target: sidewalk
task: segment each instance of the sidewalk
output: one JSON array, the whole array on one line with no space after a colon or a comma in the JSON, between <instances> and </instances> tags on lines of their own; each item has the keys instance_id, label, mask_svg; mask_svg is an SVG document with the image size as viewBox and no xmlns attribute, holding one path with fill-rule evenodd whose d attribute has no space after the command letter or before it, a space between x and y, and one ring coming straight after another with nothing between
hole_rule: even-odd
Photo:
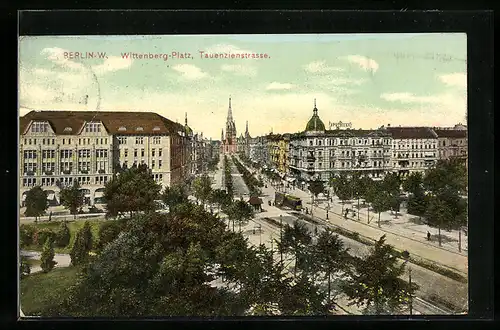
<instances>
[{"instance_id":1,"label":"sidewalk","mask_svg":"<svg viewBox=\"0 0 500 330\"><path fill-rule=\"evenodd\" d=\"M341 206L335 198L332 204L330 203L329 219L328 221L349 230L357 232L362 235L377 241L382 235L386 234L386 242L399 250L407 250L412 254L436 263L458 271L464 274L468 274L468 260L466 255L447 249L441 248L435 244L429 243L421 232L418 234L399 229L397 223L392 220L387 221L387 215L384 220L381 214L381 221L386 220L379 229L377 225L378 214L373 213L373 219L369 225L366 222L366 214L360 213L360 222L350 217L347 221L341 214ZM303 199L305 207L311 208L310 197L307 193L297 189L290 192ZM315 206L313 210L314 216L326 220L326 209ZM352 209L352 205L346 205L345 207Z\"/></svg>"}]
</instances>

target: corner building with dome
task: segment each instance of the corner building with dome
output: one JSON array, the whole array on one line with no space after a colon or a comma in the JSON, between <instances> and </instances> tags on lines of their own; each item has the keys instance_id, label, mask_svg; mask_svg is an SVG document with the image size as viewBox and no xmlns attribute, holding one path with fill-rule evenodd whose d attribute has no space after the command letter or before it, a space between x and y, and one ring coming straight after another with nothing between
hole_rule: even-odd
<instances>
[{"instance_id":1,"label":"corner building with dome","mask_svg":"<svg viewBox=\"0 0 500 330\"><path fill-rule=\"evenodd\" d=\"M331 177L343 172L357 171L376 180L381 179L390 166L392 138L390 133L382 128L374 130L350 129L352 128L328 130L318 114L315 99L314 103L313 114L307 123L304 131L290 135L289 150L289 171L288 175L297 180L299 184L303 184L313 179L320 179L327 182Z\"/></svg>"}]
</instances>

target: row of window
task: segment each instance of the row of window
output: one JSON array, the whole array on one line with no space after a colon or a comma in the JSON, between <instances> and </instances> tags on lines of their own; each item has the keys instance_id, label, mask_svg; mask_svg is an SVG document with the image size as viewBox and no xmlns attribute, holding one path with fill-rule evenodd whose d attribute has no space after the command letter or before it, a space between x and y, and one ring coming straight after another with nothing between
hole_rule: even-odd
<instances>
[{"instance_id":1,"label":"row of window","mask_svg":"<svg viewBox=\"0 0 500 330\"><path fill-rule=\"evenodd\" d=\"M122 136L118 136L117 139L119 144L127 144L127 141L128 137ZM161 142L161 136L154 136L150 139L152 140L152 144L160 144ZM136 136L135 139L135 144L144 144L144 137L142 136Z\"/></svg>"},{"instance_id":2,"label":"row of window","mask_svg":"<svg viewBox=\"0 0 500 330\"><path fill-rule=\"evenodd\" d=\"M156 168L161 169L162 167L162 161L161 159L156 162L154 159L151 162L151 169L155 169ZM129 164L127 160L125 160L122 165L122 167L124 167L129 168ZM131 166L136 166L138 165L138 161L136 160L135 159ZM140 162L140 164L145 164L145 160L143 158ZM157 168L156 166L157 164Z\"/></svg>"},{"instance_id":3,"label":"row of window","mask_svg":"<svg viewBox=\"0 0 500 330\"><path fill-rule=\"evenodd\" d=\"M37 159L37 150L24 150L23 155L25 160L33 159ZM91 149L82 149L78 151L78 158L87 158L91 157ZM73 150L66 149L60 151L60 158L64 159L73 157ZM97 158L108 158L108 150L104 149L96 149L95 154ZM42 158L46 159L47 158L55 158L55 150L42 150Z\"/></svg>"},{"instance_id":4,"label":"row of window","mask_svg":"<svg viewBox=\"0 0 500 330\"><path fill-rule=\"evenodd\" d=\"M23 173L27 174L28 173L36 173L38 167L36 163L25 162L23 165ZM55 162L43 162L41 168L43 173L51 172L55 172ZM60 163L60 172L72 172L73 168L73 162L66 161ZM87 161L78 162L78 171L91 171L91 162ZM97 171L105 171L108 167L108 161L96 161L94 169Z\"/></svg>"},{"instance_id":5,"label":"row of window","mask_svg":"<svg viewBox=\"0 0 500 330\"><path fill-rule=\"evenodd\" d=\"M151 149L151 155L152 157L156 157L156 149L152 148L154 149ZM123 149L124 157L127 158L128 156L128 149ZM141 157L145 157L145 149L141 149L140 151ZM138 149L134 149L134 158L137 158L138 156ZM158 151L158 157L162 157L162 148L159 148ZM121 159L121 150L118 152L120 152L119 156Z\"/></svg>"},{"instance_id":6,"label":"row of window","mask_svg":"<svg viewBox=\"0 0 500 330\"><path fill-rule=\"evenodd\" d=\"M337 165L341 168L353 168L358 167L358 163L352 162L337 162L339 163L333 162L329 162L330 168L334 168L338 166ZM372 166L370 167L377 167L381 168L385 166L383 161L374 161ZM317 169L321 169L326 168L326 164L322 163L318 163L318 165ZM367 163L369 162L365 162L359 167L369 167L371 166ZM385 161L385 164L388 165L389 161ZM299 167L303 166L301 165L303 164L299 163ZM307 166L310 167L314 167L314 164L313 166L309 165Z\"/></svg>"},{"instance_id":7,"label":"row of window","mask_svg":"<svg viewBox=\"0 0 500 330\"><path fill-rule=\"evenodd\" d=\"M95 140L90 138L79 138L78 141L78 145L91 145L91 142L94 141L96 145L107 145L108 143L108 138L96 138ZM41 144L44 145L55 145L55 140L54 138L48 139L50 138L42 138L41 140ZM24 145L35 145L37 144L37 140L36 138L30 139L32 138L25 138L24 141ZM72 139L70 138L63 138L61 141L62 145L71 145L72 143Z\"/></svg>"},{"instance_id":8,"label":"row of window","mask_svg":"<svg viewBox=\"0 0 500 330\"><path fill-rule=\"evenodd\" d=\"M410 154L411 156L411 158L415 158L430 157L430 155L429 153L426 157L424 154L420 153L409 153L405 154L399 153L398 154L394 153L393 156L395 158L410 158ZM432 157L435 157L436 153L432 153Z\"/></svg>"},{"instance_id":9,"label":"row of window","mask_svg":"<svg viewBox=\"0 0 500 330\"><path fill-rule=\"evenodd\" d=\"M39 182L40 182L42 186L56 186L56 182L58 179L62 186L69 186L73 185L74 177L64 177L57 179L53 177L47 178L41 178ZM108 180L108 176L100 176L92 177L88 176L86 177L78 177L77 180L81 185L90 185L88 184L105 185ZM23 187L32 187L37 185L37 178L27 177L29 178L23 178Z\"/></svg>"}]
</instances>

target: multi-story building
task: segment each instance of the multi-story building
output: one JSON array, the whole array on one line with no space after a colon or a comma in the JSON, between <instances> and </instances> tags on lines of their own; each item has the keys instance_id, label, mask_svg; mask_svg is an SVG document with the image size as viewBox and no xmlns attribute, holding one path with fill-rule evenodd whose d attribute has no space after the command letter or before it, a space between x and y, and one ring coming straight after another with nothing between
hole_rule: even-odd
<instances>
[{"instance_id":1,"label":"multi-story building","mask_svg":"<svg viewBox=\"0 0 500 330\"><path fill-rule=\"evenodd\" d=\"M244 135L242 133L238 139L237 137L237 151L239 154L243 154L247 157L251 156L250 155L250 145L251 137L249 133L248 126L248 121L246 121L246 129Z\"/></svg>"},{"instance_id":2,"label":"multi-story building","mask_svg":"<svg viewBox=\"0 0 500 330\"><path fill-rule=\"evenodd\" d=\"M314 106L313 115L307 124L304 132L290 135L289 150L289 162L290 174L301 182L305 182L314 178L318 178L324 181L328 181L333 176L342 172L351 171L359 171L366 175L375 179L380 179L389 168L390 160L391 137L389 133L383 130L365 130L345 129L327 130L318 115L318 109Z\"/></svg>"},{"instance_id":3,"label":"multi-story building","mask_svg":"<svg viewBox=\"0 0 500 330\"><path fill-rule=\"evenodd\" d=\"M462 160L467 165L468 150L467 135L467 130L451 130L434 128L433 131L437 134L438 140L438 155L439 159L447 159L454 158Z\"/></svg>"},{"instance_id":4,"label":"multi-story building","mask_svg":"<svg viewBox=\"0 0 500 330\"><path fill-rule=\"evenodd\" d=\"M285 174L289 172L288 164L289 158L289 154L290 134L288 133L284 133L286 134L281 135L279 140L278 143L278 156L277 167L279 172Z\"/></svg>"},{"instance_id":5,"label":"multi-story building","mask_svg":"<svg viewBox=\"0 0 500 330\"><path fill-rule=\"evenodd\" d=\"M434 165L438 158L438 136L430 127L392 127L388 126L383 128L390 133L392 137L391 163L392 170L398 172L401 176L405 176L412 172L418 171L422 172Z\"/></svg>"},{"instance_id":6,"label":"multi-story building","mask_svg":"<svg viewBox=\"0 0 500 330\"><path fill-rule=\"evenodd\" d=\"M101 201L105 185L119 169L141 164L147 164L155 181L164 186L183 181L190 174L190 138L185 126L171 121L155 113L137 112L43 111L32 111L20 118L19 162L20 166L20 197L23 202L26 192L34 186L39 185L48 192L49 198L54 202L58 203L60 187L72 185L75 180L81 184L87 202L91 204Z\"/></svg>"}]
</instances>

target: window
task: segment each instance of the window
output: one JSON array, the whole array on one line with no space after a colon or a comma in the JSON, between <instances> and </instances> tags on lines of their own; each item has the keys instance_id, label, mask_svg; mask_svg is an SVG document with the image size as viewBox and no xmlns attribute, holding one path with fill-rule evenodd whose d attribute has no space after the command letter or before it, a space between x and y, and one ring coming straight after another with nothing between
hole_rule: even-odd
<instances>
[{"instance_id":1,"label":"window","mask_svg":"<svg viewBox=\"0 0 500 330\"><path fill-rule=\"evenodd\" d=\"M24 153L24 158L27 159L35 159L37 155L37 151L35 150L25 150Z\"/></svg>"},{"instance_id":2,"label":"window","mask_svg":"<svg viewBox=\"0 0 500 330\"><path fill-rule=\"evenodd\" d=\"M143 131L143 127L138 127L137 126L136 131Z\"/></svg>"},{"instance_id":3,"label":"window","mask_svg":"<svg viewBox=\"0 0 500 330\"><path fill-rule=\"evenodd\" d=\"M93 133L97 132L101 132L101 127L100 123L96 122L90 122L86 124L85 128L85 132L89 132Z\"/></svg>"},{"instance_id":4,"label":"window","mask_svg":"<svg viewBox=\"0 0 500 330\"><path fill-rule=\"evenodd\" d=\"M155 149L152 149L152 157L155 157Z\"/></svg>"},{"instance_id":5,"label":"window","mask_svg":"<svg viewBox=\"0 0 500 330\"><path fill-rule=\"evenodd\" d=\"M71 144L71 139L68 139L68 144Z\"/></svg>"},{"instance_id":6,"label":"window","mask_svg":"<svg viewBox=\"0 0 500 330\"><path fill-rule=\"evenodd\" d=\"M310 143L310 146L313 146L313 141L311 139Z\"/></svg>"},{"instance_id":7,"label":"window","mask_svg":"<svg viewBox=\"0 0 500 330\"><path fill-rule=\"evenodd\" d=\"M138 144L143 144L144 140L145 139L141 136L137 136L139 137L136 137L135 143Z\"/></svg>"},{"instance_id":8,"label":"window","mask_svg":"<svg viewBox=\"0 0 500 330\"><path fill-rule=\"evenodd\" d=\"M162 157L162 151L161 147L158 151L158 156L161 157Z\"/></svg>"},{"instance_id":9,"label":"window","mask_svg":"<svg viewBox=\"0 0 500 330\"><path fill-rule=\"evenodd\" d=\"M126 131L126 127L122 126L118 128L118 131Z\"/></svg>"},{"instance_id":10,"label":"window","mask_svg":"<svg viewBox=\"0 0 500 330\"><path fill-rule=\"evenodd\" d=\"M162 159L158 160L158 168L160 169L162 166L162 160L160 160Z\"/></svg>"},{"instance_id":11,"label":"window","mask_svg":"<svg viewBox=\"0 0 500 330\"><path fill-rule=\"evenodd\" d=\"M128 156L128 149L124 149L124 157L127 158Z\"/></svg>"},{"instance_id":12,"label":"window","mask_svg":"<svg viewBox=\"0 0 500 330\"><path fill-rule=\"evenodd\" d=\"M134 158L138 157L137 156L137 149L134 149Z\"/></svg>"},{"instance_id":13,"label":"window","mask_svg":"<svg viewBox=\"0 0 500 330\"><path fill-rule=\"evenodd\" d=\"M118 144L126 144L126 139L128 138L121 136L117 138L118 142Z\"/></svg>"},{"instance_id":14,"label":"window","mask_svg":"<svg viewBox=\"0 0 500 330\"><path fill-rule=\"evenodd\" d=\"M159 131L160 129L160 127L156 126L153 128L153 131Z\"/></svg>"},{"instance_id":15,"label":"window","mask_svg":"<svg viewBox=\"0 0 500 330\"><path fill-rule=\"evenodd\" d=\"M48 132L48 123L44 122L34 122L31 127L31 132L36 133Z\"/></svg>"},{"instance_id":16,"label":"window","mask_svg":"<svg viewBox=\"0 0 500 330\"><path fill-rule=\"evenodd\" d=\"M104 139L106 146L108 143L108 139L106 138Z\"/></svg>"},{"instance_id":17,"label":"window","mask_svg":"<svg viewBox=\"0 0 500 330\"><path fill-rule=\"evenodd\" d=\"M322 143L321 140L318 140L318 144L320 147Z\"/></svg>"},{"instance_id":18,"label":"window","mask_svg":"<svg viewBox=\"0 0 500 330\"><path fill-rule=\"evenodd\" d=\"M151 164L151 168L154 169L155 167L155 160L153 159Z\"/></svg>"},{"instance_id":19,"label":"window","mask_svg":"<svg viewBox=\"0 0 500 330\"><path fill-rule=\"evenodd\" d=\"M161 142L161 137L159 136L154 136L153 139L153 144L160 144Z\"/></svg>"},{"instance_id":20,"label":"window","mask_svg":"<svg viewBox=\"0 0 500 330\"><path fill-rule=\"evenodd\" d=\"M144 157L145 153L145 150L143 149L141 149L141 157Z\"/></svg>"},{"instance_id":21,"label":"window","mask_svg":"<svg viewBox=\"0 0 500 330\"><path fill-rule=\"evenodd\" d=\"M62 142L63 146L65 143L65 139L63 137Z\"/></svg>"}]
</instances>

